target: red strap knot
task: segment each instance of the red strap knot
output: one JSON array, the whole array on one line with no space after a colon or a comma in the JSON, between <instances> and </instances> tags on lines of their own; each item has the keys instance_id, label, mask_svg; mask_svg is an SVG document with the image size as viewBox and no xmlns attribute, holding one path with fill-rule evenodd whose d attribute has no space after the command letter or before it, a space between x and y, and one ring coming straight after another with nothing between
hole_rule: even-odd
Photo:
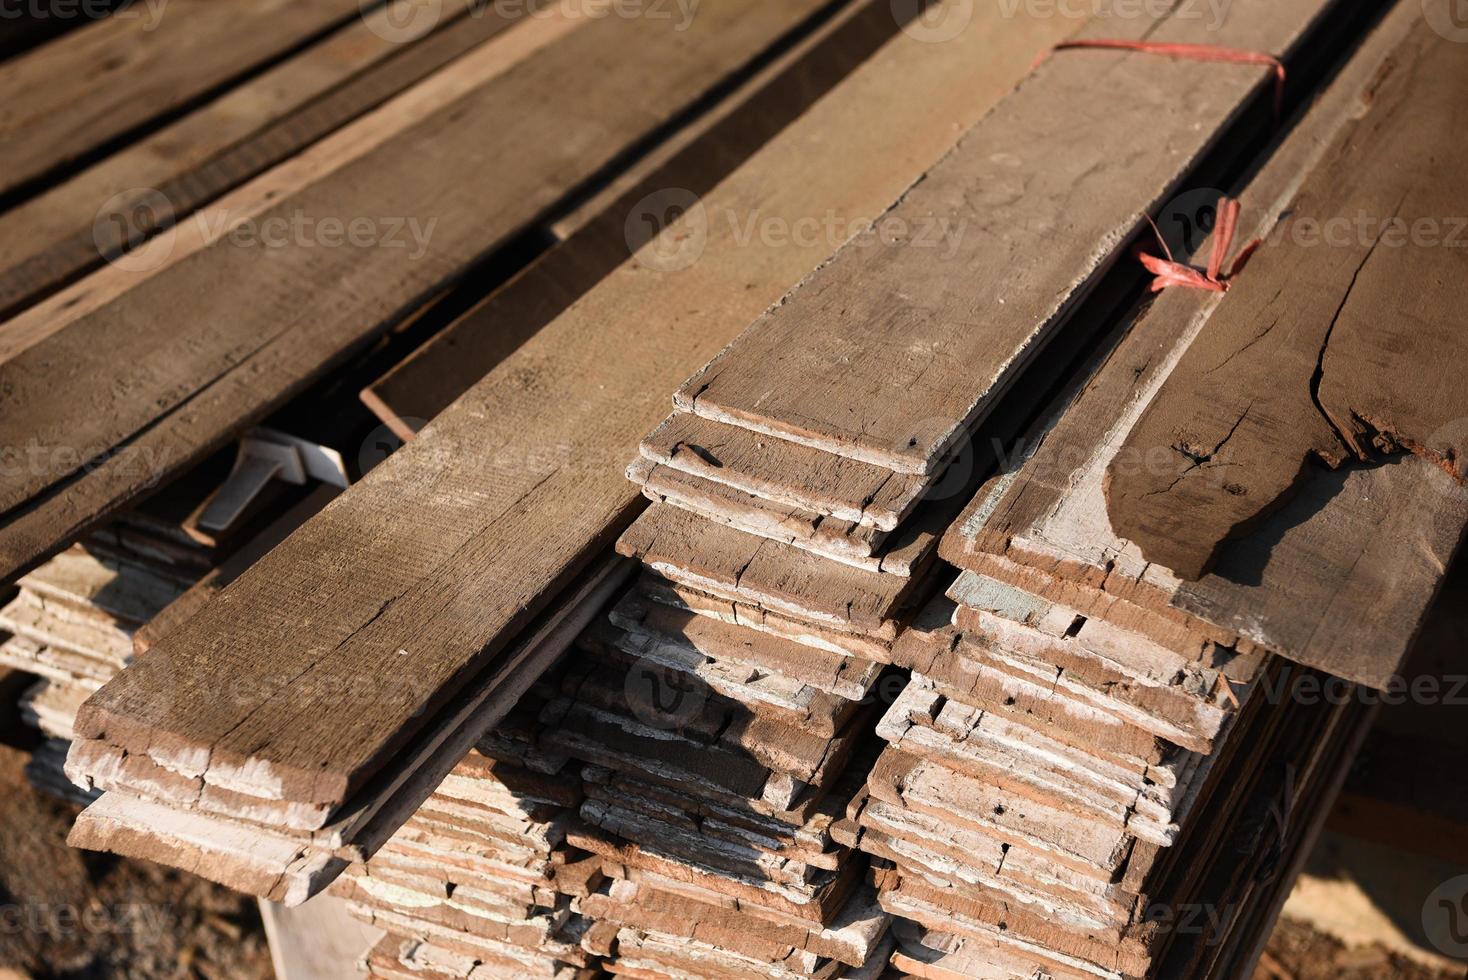
<instances>
[{"instance_id":1,"label":"red strap knot","mask_svg":"<svg viewBox=\"0 0 1468 980\"><path fill-rule=\"evenodd\" d=\"M1274 107L1276 119L1282 117L1286 77L1285 65L1276 57L1263 52L1202 44L1137 41L1113 39L1073 40L1060 43L1053 50L1076 49L1104 49L1125 50L1200 61L1261 65L1273 68L1276 81Z\"/></svg>"},{"instance_id":2,"label":"red strap knot","mask_svg":"<svg viewBox=\"0 0 1468 980\"><path fill-rule=\"evenodd\" d=\"M1239 274L1262 242L1256 238L1247 245L1233 261L1226 276L1222 274L1223 265L1233 242L1241 209L1238 200L1224 196L1219 199L1217 216L1213 233L1213 246L1206 272L1176 261L1160 231L1150 216L1146 216L1165 254L1165 260L1138 250L1138 259L1155 277L1150 290L1155 293L1174 286L1224 293L1228 291L1232 279Z\"/></svg>"}]
</instances>

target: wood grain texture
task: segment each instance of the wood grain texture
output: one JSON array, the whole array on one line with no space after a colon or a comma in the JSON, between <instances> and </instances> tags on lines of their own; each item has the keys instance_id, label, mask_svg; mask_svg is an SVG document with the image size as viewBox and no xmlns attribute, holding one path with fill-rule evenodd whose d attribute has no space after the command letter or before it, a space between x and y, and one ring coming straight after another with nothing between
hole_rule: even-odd
<instances>
[{"instance_id":1,"label":"wood grain texture","mask_svg":"<svg viewBox=\"0 0 1468 980\"><path fill-rule=\"evenodd\" d=\"M929 474L1045 345L1057 326L1115 260L1146 214L1170 194L1223 128L1259 90L1267 73L1257 68L1177 61L1110 51L1068 51L1052 57L876 225L878 233L857 239L745 332L737 342L681 387L675 399L682 409L911 474ZM1105 30L1160 42L1196 42L1286 54L1331 5L1314 0L1286 3L1256 0L1232 5L1216 31L1197 18L1149 17L1105 22Z\"/></svg>"},{"instance_id":2,"label":"wood grain texture","mask_svg":"<svg viewBox=\"0 0 1468 980\"><path fill-rule=\"evenodd\" d=\"M699 17L686 32L658 18L583 18L563 39L428 117L415 120L385 143L255 216L258 229L312 223L277 247L267 238L222 239L178 262L0 366L0 446L45 446L34 465L15 467L0 489L0 509L13 510L43 491L52 491L0 531L3 566L25 564L82 513L97 520L167 473L212 449L461 275L470 265L542 215L571 188L699 97L809 13L817 0L774 8L747 0ZM366 220L374 233L332 247L312 230L328 219L343 227ZM620 52L646 43L663 55L650 62L629 62ZM591 98L560 83L572 77L597 80ZM85 456L105 461L76 473ZM39 369L64 364L65 375Z\"/></svg>"},{"instance_id":3,"label":"wood grain texture","mask_svg":"<svg viewBox=\"0 0 1468 980\"><path fill-rule=\"evenodd\" d=\"M201 206L387 100L516 21L493 8L484 15L466 15L468 0L454 0L445 6L439 30L416 43L406 44L386 28L411 0L396 0L352 21L305 50L247 80L208 103L0 216L0 319L131 248L158 227L185 220Z\"/></svg>"},{"instance_id":4,"label":"wood grain texture","mask_svg":"<svg viewBox=\"0 0 1468 980\"><path fill-rule=\"evenodd\" d=\"M724 483L736 490L779 503L884 531L892 531L928 489L926 480L870 464L680 411L672 414L642 441L639 452L647 460L708 480Z\"/></svg>"},{"instance_id":5,"label":"wood grain texture","mask_svg":"<svg viewBox=\"0 0 1468 980\"><path fill-rule=\"evenodd\" d=\"M1453 148L1465 130L1458 101L1447 93L1468 75L1468 60L1456 44L1440 36L1425 22L1395 54L1393 69L1375 88L1370 111L1342 132L1295 199L1291 211L1148 405L1108 468L1106 492L1110 520L1118 534L1137 543L1144 557L1194 582L1214 564L1224 541L1245 536L1288 499L1321 462L1333 469L1396 452L1414 452L1462 482L1468 475L1468 392L1455 370L1468 354L1468 332L1462 329L1454 286L1468 278L1468 217L1467 168ZM1319 238L1307 237L1311 225L1325 230Z\"/></svg>"},{"instance_id":6,"label":"wood grain texture","mask_svg":"<svg viewBox=\"0 0 1468 980\"><path fill-rule=\"evenodd\" d=\"M1218 295L1170 289L1145 310L1084 392L1057 405L1025 441L1023 456L983 488L939 548L948 560L1145 635L1195 659L1206 646L1268 651L1370 686L1386 685L1411 643L1413 628L1429 606L1468 522L1468 503L1447 474L1418 457L1399 457L1382 465L1320 474L1252 535L1226 546L1213 573L1192 584L1145 560L1137 546L1112 530L1102 489L1105 470L1143 409L1219 307ZM1345 125L1369 109L1380 77L1394 72L1393 53L1418 24L1418 11L1400 8L1380 25L1240 194L1245 208L1239 236L1266 235Z\"/></svg>"},{"instance_id":7,"label":"wood grain texture","mask_svg":"<svg viewBox=\"0 0 1468 980\"><path fill-rule=\"evenodd\" d=\"M7 93L0 120L0 195L14 190L160 116L177 109L311 39L315 35L360 14L357 0L171 0L161 5L129 4L121 11L0 66L0 89Z\"/></svg>"},{"instance_id":8,"label":"wood grain texture","mask_svg":"<svg viewBox=\"0 0 1468 980\"><path fill-rule=\"evenodd\" d=\"M627 219L651 196L675 188L696 195L705 194L879 47L897 28L888 10L877 0L861 0L846 6L600 190L553 223L552 232L563 240L361 393L364 403L405 441L436 415L630 256Z\"/></svg>"},{"instance_id":9,"label":"wood grain texture","mask_svg":"<svg viewBox=\"0 0 1468 980\"><path fill-rule=\"evenodd\" d=\"M636 558L658 574L689 587L840 629L886 639L894 638L899 628L897 620L909 611L924 589L935 586L920 576L906 577L844 565L784 543L744 532L663 503L648 508L616 543L620 554Z\"/></svg>"},{"instance_id":10,"label":"wood grain texture","mask_svg":"<svg viewBox=\"0 0 1468 980\"><path fill-rule=\"evenodd\" d=\"M268 761L270 769L335 797L379 766L396 738L419 725L423 709L450 693L474 666L504 643L635 513L638 497L621 474L639 439L666 411L657 393L669 391L826 254L822 247L740 242L724 232L709 235L701 261L674 275L627 263L518 351L432 425L223 592L83 712L83 727L170 757L201 752L219 759ZM792 220L828 210L874 217L955 140L954 119L971 121L1008 90L1041 50L1058 40L1065 25L1046 19L1005 20L994 13L945 46L901 36L713 192L706 205L744 215L753 209ZM310 697L311 677L363 678L400 669L397 650L419 651L419 698L384 698L367 714ZM219 682L242 672L282 679L248 697L218 702ZM888 162L878 173L864 163L878 154ZM310 720L312 732L294 726L292 719Z\"/></svg>"},{"instance_id":11,"label":"wood grain texture","mask_svg":"<svg viewBox=\"0 0 1468 980\"><path fill-rule=\"evenodd\" d=\"M260 216L265 210L383 145L414 122L434 114L564 37L585 22L568 16L544 16L531 19L517 30L500 34L373 111L201 209L190 220L144 242L127 255L0 324L0 364L116 300L125 293Z\"/></svg>"},{"instance_id":12,"label":"wood grain texture","mask_svg":"<svg viewBox=\"0 0 1468 980\"><path fill-rule=\"evenodd\" d=\"M407 822L473 747L490 736L493 729L564 652L614 594L631 568L613 558L591 566L568 591L568 601L539 617L515 646L504 651L469 688L454 698L406 744L396 767L383 771L342 809L331 811L329 823L313 820L314 831L286 829L276 812L268 824L260 821L281 808L270 800L221 789L218 783L199 781L202 798L191 805L155 802L156 787L149 779L164 770L146 765L146 757L109 747L120 766L95 761L84 743L76 743L67 764L67 775L80 786L123 778L77 821L69 841L75 846L145 858L191 871L235 889L294 906L325 890L350 864L365 862ZM293 804L295 813L323 810ZM191 774L169 771L172 781Z\"/></svg>"}]
</instances>

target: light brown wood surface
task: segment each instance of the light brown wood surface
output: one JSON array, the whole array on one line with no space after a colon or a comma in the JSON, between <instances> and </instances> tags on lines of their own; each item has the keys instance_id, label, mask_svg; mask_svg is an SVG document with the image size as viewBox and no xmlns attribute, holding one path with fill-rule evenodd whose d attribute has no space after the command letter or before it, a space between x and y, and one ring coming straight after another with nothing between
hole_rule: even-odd
<instances>
[{"instance_id":1,"label":"light brown wood surface","mask_svg":"<svg viewBox=\"0 0 1468 980\"><path fill-rule=\"evenodd\" d=\"M1055 329L1119 255L1148 212L1165 201L1230 120L1269 83L1270 73L1256 66L1207 64L1118 51L1060 51L1037 69L1034 78L966 135L961 144L876 225L878 234L856 239L678 390L676 401L684 410L909 474L929 474L1045 346ZM1305 31L1330 12L1330 2L1250 0L1233 4L1217 28L1195 17L1103 18L1105 32L1160 42L1203 43L1289 55Z\"/></svg>"}]
</instances>

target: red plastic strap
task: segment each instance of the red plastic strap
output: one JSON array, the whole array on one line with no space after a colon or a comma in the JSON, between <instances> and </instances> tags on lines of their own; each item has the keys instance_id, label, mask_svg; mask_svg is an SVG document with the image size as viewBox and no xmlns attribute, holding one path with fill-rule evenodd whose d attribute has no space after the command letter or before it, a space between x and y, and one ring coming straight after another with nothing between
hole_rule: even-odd
<instances>
[{"instance_id":1,"label":"red plastic strap","mask_svg":"<svg viewBox=\"0 0 1468 980\"><path fill-rule=\"evenodd\" d=\"M1166 257L1161 258L1138 251L1138 259L1156 277L1151 286L1151 292L1158 292L1170 287L1177 286L1223 293L1229 289L1231 279L1239 274L1262 242L1258 239L1251 241L1234 260L1226 275L1222 275L1223 267L1234 238L1240 213L1239 201L1225 196L1220 198L1213 236L1213 246L1206 272L1176 261L1160 231L1149 215L1146 220L1151 224Z\"/></svg>"},{"instance_id":2,"label":"red plastic strap","mask_svg":"<svg viewBox=\"0 0 1468 980\"><path fill-rule=\"evenodd\" d=\"M1155 42L1105 39L1065 41L1055 46L1054 50L1090 48L1124 50L1202 61L1260 65L1271 67L1275 75L1275 114L1278 119L1282 114L1284 101L1286 70L1282 62L1275 56L1262 52L1200 44Z\"/></svg>"}]
</instances>

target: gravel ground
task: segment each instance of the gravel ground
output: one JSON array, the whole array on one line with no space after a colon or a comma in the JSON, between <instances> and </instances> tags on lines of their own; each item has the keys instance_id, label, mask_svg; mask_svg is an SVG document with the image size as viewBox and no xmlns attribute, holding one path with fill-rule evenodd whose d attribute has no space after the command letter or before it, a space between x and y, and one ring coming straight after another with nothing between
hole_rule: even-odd
<instances>
[{"instance_id":1,"label":"gravel ground","mask_svg":"<svg viewBox=\"0 0 1468 980\"><path fill-rule=\"evenodd\" d=\"M63 843L76 810L31 791L21 770L27 757L15 749L0 745L0 979L84 978L266 980L274 976L258 911L253 901L194 877L147 864L76 851Z\"/></svg>"},{"instance_id":2,"label":"gravel ground","mask_svg":"<svg viewBox=\"0 0 1468 980\"><path fill-rule=\"evenodd\" d=\"M1347 948L1336 940L1315 931L1305 924L1281 918L1253 980L1463 980L1465 974L1462 970L1442 972L1427 967L1378 947Z\"/></svg>"}]
</instances>

